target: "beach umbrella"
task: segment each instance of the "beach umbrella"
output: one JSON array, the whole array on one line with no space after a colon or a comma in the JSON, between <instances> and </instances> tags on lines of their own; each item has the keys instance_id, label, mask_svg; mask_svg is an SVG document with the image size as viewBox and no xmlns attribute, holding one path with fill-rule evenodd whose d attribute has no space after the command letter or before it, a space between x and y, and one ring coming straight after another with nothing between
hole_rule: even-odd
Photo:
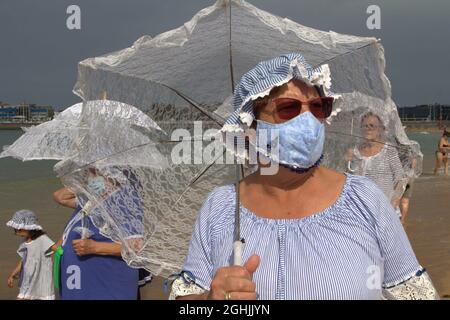
<instances>
[{"instance_id":1,"label":"beach umbrella","mask_svg":"<svg viewBox=\"0 0 450 320\"><path fill-rule=\"evenodd\" d=\"M111 99L137 106L155 121L167 135L152 139L155 147L165 159L170 159L167 168L140 168L132 172L143 207L143 220L144 228L141 243L133 248L127 248L127 239L119 236L114 237L124 244L123 257L131 265L145 268L154 273L165 276L180 271L185 257L197 213L208 193L220 185L234 182L255 167L223 161L228 154L214 138L232 111L230 98L240 77L259 62L290 52L300 52L318 73L311 75L319 85L340 94L332 114L327 120L327 136L324 162L327 166L346 171L345 150L363 138L352 129L352 119L372 110L387 120L387 134L397 144L414 145L407 137L400 122L395 104L391 98L391 86L384 72L385 66L384 51L379 39L341 34L316 30L259 9L243 0L219 0L213 5L203 9L181 27L153 37L143 36L128 48L81 61L78 66L78 79L73 91L84 100L92 100L106 90ZM95 200L93 195L82 188L82 178L74 166L64 174L66 183L84 192L86 197ZM236 220L235 241L239 241L239 199L236 199ZM90 165L107 165L110 158L106 155L100 159L90 159ZM130 151L135 159L144 160L138 152ZM229 251L222 254L232 255L232 243ZM413 148L415 153L420 153L419 148ZM120 155L129 152L126 147Z\"/></svg>"}]
</instances>

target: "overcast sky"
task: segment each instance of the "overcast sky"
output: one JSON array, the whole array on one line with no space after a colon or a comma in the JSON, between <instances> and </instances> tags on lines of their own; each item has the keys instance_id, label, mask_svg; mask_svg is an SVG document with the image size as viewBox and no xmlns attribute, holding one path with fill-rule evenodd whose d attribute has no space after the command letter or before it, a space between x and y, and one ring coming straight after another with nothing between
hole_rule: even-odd
<instances>
[{"instance_id":1,"label":"overcast sky","mask_svg":"<svg viewBox=\"0 0 450 320\"><path fill-rule=\"evenodd\" d=\"M13 104L23 101L60 106L68 106L80 100L71 92L77 76L77 62L86 58L96 56L130 46L134 40L145 34L152 36L177 27L187 21L199 10L214 3L214 0L54 0L0 0L0 100ZM387 63L386 72L391 81L394 99L399 106L438 102L450 104L450 82L448 78L450 70L450 0L248 0L253 4L264 10L314 28L342 33L381 38L385 51ZM71 31L66 28L66 9L72 3L81 7L81 30ZM381 30L369 30L366 26L367 15L366 10L371 3L381 7Z\"/></svg>"}]
</instances>

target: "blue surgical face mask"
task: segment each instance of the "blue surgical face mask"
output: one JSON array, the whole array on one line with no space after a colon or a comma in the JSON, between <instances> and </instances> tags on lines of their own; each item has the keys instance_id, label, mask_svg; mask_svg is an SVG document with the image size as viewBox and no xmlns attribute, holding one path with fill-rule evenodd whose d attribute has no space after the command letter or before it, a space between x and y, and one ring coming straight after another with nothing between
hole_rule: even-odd
<instances>
[{"instance_id":1,"label":"blue surgical face mask","mask_svg":"<svg viewBox=\"0 0 450 320\"><path fill-rule=\"evenodd\" d=\"M95 193L100 195L104 193L105 193L106 190L104 178L100 176L93 176L95 177L90 177L89 176L87 185L89 189L90 190Z\"/></svg>"},{"instance_id":2,"label":"blue surgical face mask","mask_svg":"<svg viewBox=\"0 0 450 320\"><path fill-rule=\"evenodd\" d=\"M325 137L325 129L323 123L318 120L310 111L302 113L286 122L278 124L269 123L261 120L257 120L257 142L260 149L269 151L269 158L285 166L296 169L306 169L316 165L322 155Z\"/></svg>"}]
</instances>

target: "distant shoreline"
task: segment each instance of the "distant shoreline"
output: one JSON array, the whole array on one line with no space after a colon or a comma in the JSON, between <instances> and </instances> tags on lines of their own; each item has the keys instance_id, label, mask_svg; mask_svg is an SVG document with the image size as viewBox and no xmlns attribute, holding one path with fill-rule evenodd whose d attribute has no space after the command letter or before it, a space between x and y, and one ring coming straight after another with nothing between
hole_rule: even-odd
<instances>
[{"instance_id":1,"label":"distant shoreline","mask_svg":"<svg viewBox=\"0 0 450 320\"><path fill-rule=\"evenodd\" d=\"M438 133L442 132L445 127L450 129L450 121L444 121L440 122L436 121L402 121L402 125L405 127L405 131L408 132L412 132L416 133L419 132Z\"/></svg>"},{"instance_id":2,"label":"distant shoreline","mask_svg":"<svg viewBox=\"0 0 450 320\"><path fill-rule=\"evenodd\" d=\"M28 127L38 125L42 123L0 123L0 130L19 130L24 127Z\"/></svg>"},{"instance_id":3,"label":"distant shoreline","mask_svg":"<svg viewBox=\"0 0 450 320\"><path fill-rule=\"evenodd\" d=\"M429 129L411 128L406 128L405 131L407 133L442 133L443 131L444 130L438 128L432 129L434 128Z\"/></svg>"},{"instance_id":4,"label":"distant shoreline","mask_svg":"<svg viewBox=\"0 0 450 320\"><path fill-rule=\"evenodd\" d=\"M442 127L440 127L438 122L432 121L429 122L425 121L416 122L418 121L403 121L402 123L405 128L405 132L418 133L422 132L433 133L438 133L443 131ZM20 128L34 126L42 123L0 123L0 130L22 130ZM450 121L440 123L445 127L450 128Z\"/></svg>"}]
</instances>

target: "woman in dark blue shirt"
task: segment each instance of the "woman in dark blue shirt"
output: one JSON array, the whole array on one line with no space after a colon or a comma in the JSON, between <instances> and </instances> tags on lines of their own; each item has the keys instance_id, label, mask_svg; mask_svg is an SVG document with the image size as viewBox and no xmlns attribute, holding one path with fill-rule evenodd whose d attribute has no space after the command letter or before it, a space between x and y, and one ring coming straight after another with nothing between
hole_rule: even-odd
<instances>
[{"instance_id":1,"label":"woman in dark blue shirt","mask_svg":"<svg viewBox=\"0 0 450 320\"><path fill-rule=\"evenodd\" d=\"M76 203L75 196L67 187L54 192L54 199L62 205L76 209L65 228L63 236L53 248L62 247L63 253L60 262L60 291L61 299L66 300L103 299L108 300L112 299L129 300L138 299L139 270L129 267L121 257L121 244L117 243L102 235L100 231L94 224L91 217L85 214ZM140 230L127 230L135 236ZM124 188L119 194L123 194L130 191ZM82 240L81 232L88 236ZM125 216L128 212L123 212Z\"/></svg>"}]
</instances>

